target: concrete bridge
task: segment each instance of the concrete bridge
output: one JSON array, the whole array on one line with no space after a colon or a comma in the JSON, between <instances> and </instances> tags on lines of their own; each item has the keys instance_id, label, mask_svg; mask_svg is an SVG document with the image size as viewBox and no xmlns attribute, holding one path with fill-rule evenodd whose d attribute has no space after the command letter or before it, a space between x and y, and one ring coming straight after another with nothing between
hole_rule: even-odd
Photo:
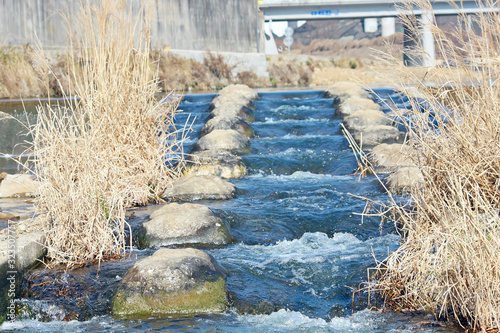
<instances>
[{"instance_id":1,"label":"concrete bridge","mask_svg":"<svg viewBox=\"0 0 500 333\"><path fill-rule=\"evenodd\" d=\"M452 15L461 13L470 14L499 11L495 1L494 7L489 7L474 0L460 0L456 1L442 0L431 0L432 11L424 7L415 6L409 9L403 6L403 1L385 0L259 0L259 7L264 15L264 22L298 20L338 19L357 18L365 19L365 26L377 24L377 18L381 18L382 36L388 36L395 33L395 18L403 12L420 16L420 36L414 36L421 41L425 54L420 63L425 66L435 66L435 55L434 40L430 28L434 19L434 15ZM277 46L272 47L268 41L265 48L274 50Z\"/></svg>"}]
</instances>

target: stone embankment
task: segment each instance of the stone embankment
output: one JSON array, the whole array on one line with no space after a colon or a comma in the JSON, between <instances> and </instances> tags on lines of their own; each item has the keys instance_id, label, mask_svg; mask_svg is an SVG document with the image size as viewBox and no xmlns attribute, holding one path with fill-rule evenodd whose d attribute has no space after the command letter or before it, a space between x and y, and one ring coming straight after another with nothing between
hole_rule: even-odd
<instances>
[{"instance_id":1,"label":"stone embankment","mask_svg":"<svg viewBox=\"0 0 500 333\"><path fill-rule=\"evenodd\" d=\"M176 181L163 193L163 197L168 203L150 215L149 221L144 223L138 234L138 247L159 247L177 245L186 246L222 246L233 241L228 225L224 220L217 216L206 206L189 202L201 200L226 200L234 197L236 190L233 184L223 179L243 177L248 171L239 155L249 151L249 137L254 133L248 123L253 120L252 103L259 96L254 90L242 85L233 85L222 89L209 106L210 115L187 161L188 165L185 175ZM138 261L125 275L113 299L112 310L114 314L127 315L150 315L154 313L169 314L192 314L215 313L223 311L228 307L225 278L227 273L211 256L201 250L193 248L157 250L152 256Z\"/></svg>"},{"instance_id":2,"label":"stone embankment","mask_svg":"<svg viewBox=\"0 0 500 333\"><path fill-rule=\"evenodd\" d=\"M357 84L350 82L336 82L326 92L327 96L333 98L337 116L342 117L345 128L350 131L353 137L361 148L369 151L368 156L375 172L379 174L388 174L384 181L387 188L394 193L404 193L409 191L412 187L421 185L423 181L422 173L414 162L417 154L413 148L400 142L404 140L405 134L398 129L395 117L383 112L381 106L375 102L369 93Z\"/></svg>"}]
</instances>

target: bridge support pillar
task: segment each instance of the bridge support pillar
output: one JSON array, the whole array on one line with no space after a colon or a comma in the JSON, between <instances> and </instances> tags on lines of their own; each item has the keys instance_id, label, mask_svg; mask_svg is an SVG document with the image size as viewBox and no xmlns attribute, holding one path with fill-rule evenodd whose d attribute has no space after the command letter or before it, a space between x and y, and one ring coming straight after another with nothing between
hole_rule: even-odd
<instances>
[{"instance_id":1,"label":"bridge support pillar","mask_svg":"<svg viewBox=\"0 0 500 333\"><path fill-rule=\"evenodd\" d=\"M377 18L365 18L364 21L364 32L370 33L374 33L377 32L378 28L378 22Z\"/></svg>"},{"instance_id":2,"label":"bridge support pillar","mask_svg":"<svg viewBox=\"0 0 500 333\"><path fill-rule=\"evenodd\" d=\"M278 51L276 43L273 35L272 28L272 20L270 20L269 23L269 33L268 37L266 32L264 36L265 40L265 49L264 47L265 54L270 54L275 55L279 54ZM265 22L264 20L263 31L265 28ZM269 40L268 38L269 35Z\"/></svg>"},{"instance_id":3,"label":"bridge support pillar","mask_svg":"<svg viewBox=\"0 0 500 333\"><path fill-rule=\"evenodd\" d=\"M424 52L423 57L423 67L432 67L436 65L435 50L434 40L432 30L432 26L434 22L434 17L432 12L427 10L422 14L421 21L422 28L421 31L422 43L422 47Z\"/></svg>"},{"instance_id":4,"label":"bridge support pillar","mask_svg":"<svg viewBox=\"0 0 500 333\"><path fill-rule=\"evenodd\" d=\"M435 66L436 62L435 55L435 49L434 40L432 32L433 16L432 12L424 12L417 24L418 28L417 30L415 27L404 25L404 50L403 61L406 66L417 66L430 67Z\"/></svg>"},{"instance_id":5,"label":"bridge support pillar","mask_svg":"<svg viewBox=\"0 0 500 333\"><path fill-rule=\"evenodd\" d=\"M394 34L395 34L396 30L395 31L396 25L396 18L394 17L383 17L381 20L381 35L384 37L388 37Z\"/></svg>"}]
</instances>

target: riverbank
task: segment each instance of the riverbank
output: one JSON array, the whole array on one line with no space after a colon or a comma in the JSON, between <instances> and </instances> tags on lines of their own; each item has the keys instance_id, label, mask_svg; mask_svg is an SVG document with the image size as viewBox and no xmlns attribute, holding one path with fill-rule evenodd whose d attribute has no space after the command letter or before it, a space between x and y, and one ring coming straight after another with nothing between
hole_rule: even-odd
<instances>
[{"instance_id":1,"label":"riverbank","mask_svg":"<svg viewBox=\"0 0 500 333\"><path fill-rule=\"evenodd\" d=\"M333 83L341 81L350 81L377 88L393 85L398 79L395 75L396 70L404 67L401 60L395 58L389 61L382 61L373 54L363 58L352 58L328 56L313 56L293 54L276 55L223 53L165 50L158 50L151 53L152 70L158 70L159 84L163 92L189 93L217 91L230 84L240 83L256 89L276 88L281 89L289 88L293 89L300 88L325 89ZM70 96L74 93L72 80L68 74L68 58L64 50L46 50L45 55L48 59L51 74L47 76L38 66L40 54L29 45L21 48L0 48L0 69L3 74L0 78L0 99L16 100L21 99L55 98L62 96L63 92ZM440 68L430 69L407 68L407 76L404 80L410 84L416 77L435 84L432 79L435 73L444 71ZM245 67L239 64L243 61L249 65ZM252 70L252 65L261 69Z\"/></svg>"}]
</instances>

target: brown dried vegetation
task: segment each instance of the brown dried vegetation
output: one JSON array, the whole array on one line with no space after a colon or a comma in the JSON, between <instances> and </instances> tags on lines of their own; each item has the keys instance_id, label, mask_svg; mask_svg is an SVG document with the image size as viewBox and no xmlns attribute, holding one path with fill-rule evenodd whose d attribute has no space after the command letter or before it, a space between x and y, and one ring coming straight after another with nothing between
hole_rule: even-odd
<instances>
[{"instance_id":1,"label":"brown dried vegetation","mask_svg":"<svg viewBox=\"0 0 500 333\"><path fill-rule=\"evenodd\" d=\"M433 314L438 318L454 319L466 328L475 331L490 331L500 328L500 88L497 82L500 65L500 22L498 14L480 14L474 17L481 33L476 34L473 29L467 29L467 17L463 15L463 25L451 37L435 26L433 30L436 40L437 51L447 70L445 76L439 71L429 71L426 79L435 82L436 88L429 89L421 85L421 76L414 76L412 81L419 88L417 97L414 87L403 84L411 73L402 73L402 81L393 83L409 97L413 107L408 114L400 114L407 129L409 142L419 153L414 162L421 168L426 185L412 190L406 206L401 206L394 200L386 208L386 216L391 218L398 227L403 237L401 247L377 266L377 278L368 287L384 296L386 308L408 311L425 311ZM491 6L491 2L483 0L482 5ZM420 49L417 56L425 56Z\"/></svg>"}]
</instances>

